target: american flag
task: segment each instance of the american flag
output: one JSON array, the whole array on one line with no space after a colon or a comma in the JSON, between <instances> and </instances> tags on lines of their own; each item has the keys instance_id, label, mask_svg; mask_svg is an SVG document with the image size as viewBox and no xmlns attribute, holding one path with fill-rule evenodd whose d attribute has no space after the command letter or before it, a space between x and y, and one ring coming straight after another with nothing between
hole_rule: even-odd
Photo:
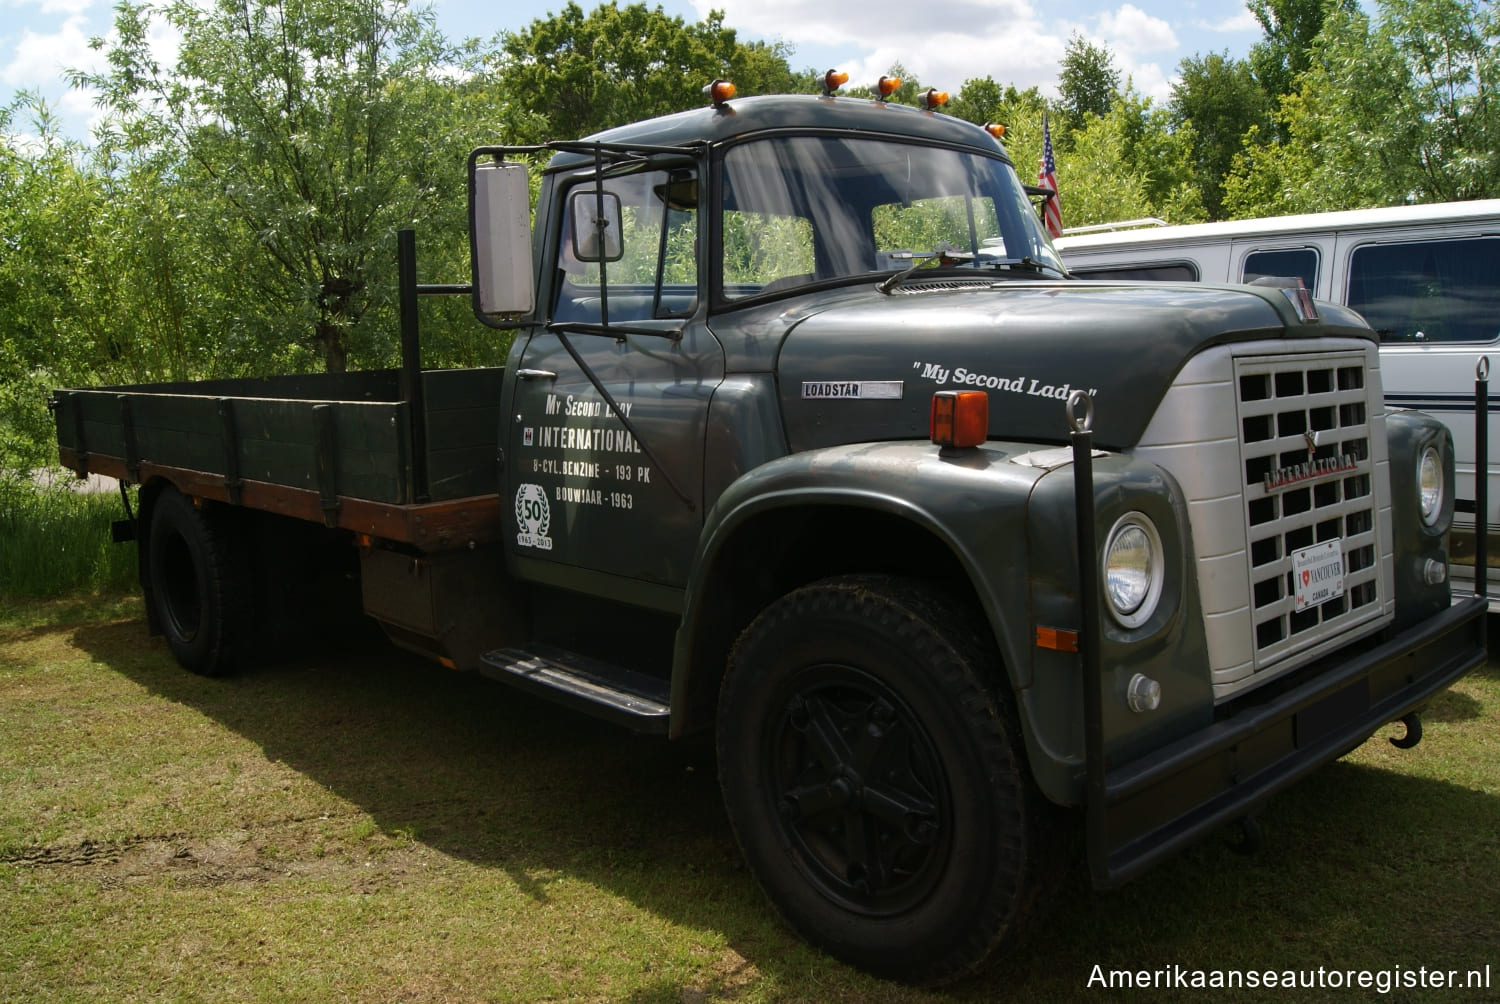
<instances>
[{"instance_id":1,"label":"american flag","mask_svg":"<svg viewBox=\"0 0 1500 1004\"><path fill-rule=\"evenodd\" d=\"M1043 207L1043 221L1049 233L1055 238L1062 235L1056 168L1047 117L1044 112L1043 147L1040 170L1038 178L1040 187L1048 189L1054 194L1044 200Z\"/></svg>"}]
</instances>

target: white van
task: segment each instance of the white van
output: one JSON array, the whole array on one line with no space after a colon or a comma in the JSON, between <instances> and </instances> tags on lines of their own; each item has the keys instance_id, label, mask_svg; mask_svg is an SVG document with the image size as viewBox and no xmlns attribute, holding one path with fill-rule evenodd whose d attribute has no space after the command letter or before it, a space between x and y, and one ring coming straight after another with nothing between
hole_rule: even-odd
<instances>
[{"instance_id":1,"label":"white van","mask_svg":"<svg viewBox=\"0 0 1500 1004\"><path fill-rule=\"evenodd\" d=\"M1500 199L1468 202L1289 216L1193 225L1067 235L1054 242L1074 275L1086 279L1229 282L1249 282L1264 276L1298 277L1315 297L1347 305L1360 312L1380 335L1385 400L1390 407L1420 409L1445 421L1453 432L1458 465L1456 490L1459 510L1452 541L1454 586L1472 585L1474 544L1472 514L1474 461L1474 391L1477 360L1487 355L1500 366ZM1500 533L1500 464L1491 463L1488 478L1488 587L1492 610L1500 609ZM1500 442L1500 399L1490 391L1488 437L1492 461Z\"/></svg>"}]
</instances>

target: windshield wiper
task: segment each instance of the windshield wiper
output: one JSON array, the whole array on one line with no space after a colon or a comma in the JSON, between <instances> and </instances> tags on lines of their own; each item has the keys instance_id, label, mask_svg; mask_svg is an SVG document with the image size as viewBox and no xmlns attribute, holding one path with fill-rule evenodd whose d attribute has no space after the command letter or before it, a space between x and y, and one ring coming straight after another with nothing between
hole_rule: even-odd
<instances>
[{"instance_id":1,"label":"windshield wiper","mask_svg":"<svg viewBox=\"0 0 1500 1004\"><path fill-rule=\"evenodd\" d=\"M1026 256L1016 259L983 259L977 262L977 266L983 268L1004 269L1010 271L1021 271L1041 275L1052 275L1062 278L1067 278L1066 272L1051 264Z\"/></svg>"},{"instance_id":2,"label":"windshield wiper","mask_svg":"<svg viewBox=\"0 0 1500 1004\"><path fill-rule=\"evenodd\" d=\"M982 252L976 253L962 251L949 246L940 246L932 252L923 254L908 252L896 252L893 256L908 256L915 260L911 266L888 277L876 286L877 290L886 294L919 269L937 264L979 269L991 269L1023 272L1034 275L1046 275L1067 278L1067 273L1057 267L1027 256L1017 259L991 258Z\"/></svg>"},{"instance_id":3,"label":"windshield wiper","mask_svg":"<svg viewBox=\"0 0 1500 1004\"><path fill-rule=\"evenodd\" d=\"M913 264L901 271L893 274L877 284L877 291L887 294L909 276L919 269L936 264L941 265L967 261L972 262L976 256L970 252L965 252L946 244L941 244L929 253L905 252L891 252L891 258L909 257L913 260Z\"/></svg>"}]
</instances>

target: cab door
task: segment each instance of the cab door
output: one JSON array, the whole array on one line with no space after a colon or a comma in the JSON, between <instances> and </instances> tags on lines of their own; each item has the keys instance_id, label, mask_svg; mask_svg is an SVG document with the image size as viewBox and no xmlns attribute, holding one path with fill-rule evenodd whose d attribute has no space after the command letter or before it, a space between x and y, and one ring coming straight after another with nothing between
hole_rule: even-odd
<instances>
[{"instance_id":1,"label":"cab door","mask_svg":"<svg viewBox=\"0 0 1500 1004\"><path fill-rule=\"evenodd\" d=\"M532 578L631 600L629 581L672 587L685 586L703 518L703 452L709 399L724 375L723 352L705 324L696 254L699 221L691 171L647 170L606 179L601 199L590 176L559 185L557 238L548 252L550 273L539 312L554 323L532 331L518 358L504 474L512 528L506 545Z\"/></svg>"}]
</instances>

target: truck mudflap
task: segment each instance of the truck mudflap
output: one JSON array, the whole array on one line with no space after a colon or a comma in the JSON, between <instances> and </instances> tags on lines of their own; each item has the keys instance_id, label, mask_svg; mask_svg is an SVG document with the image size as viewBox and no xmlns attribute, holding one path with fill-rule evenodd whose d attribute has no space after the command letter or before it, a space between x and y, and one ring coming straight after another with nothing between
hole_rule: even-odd
<instances>
[{"instance_id":1,"label":"truck mudflap","mask_svg":"<svg viewBox=\"0 0 1500 1004\"><path fill-rule=\"evenodd\" d=\"M1088 811L1090 869L1097 888L1115 887L1219 827L1250 815L1276 792L1363 742L1383 725L1406 716L1486 660L1486 599L1472 595L1399 635L1260 704L1256 704L1136 760L1103 770L1100 786L1090 785Z\"/></svg>"}]
</instances>

